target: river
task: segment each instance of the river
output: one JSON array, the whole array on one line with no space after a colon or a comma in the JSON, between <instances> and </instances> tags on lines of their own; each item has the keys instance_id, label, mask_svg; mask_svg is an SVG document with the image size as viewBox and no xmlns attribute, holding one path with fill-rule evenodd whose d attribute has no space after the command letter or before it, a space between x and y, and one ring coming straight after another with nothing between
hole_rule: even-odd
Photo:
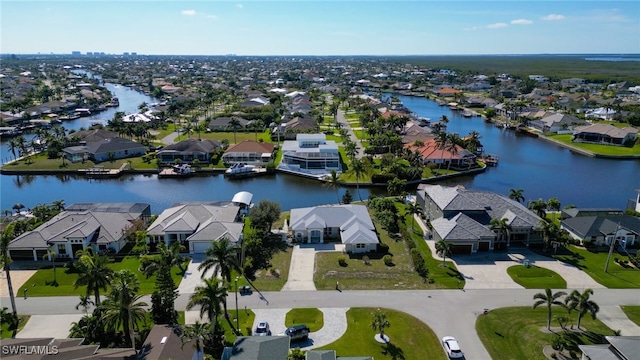
<instances>
[{"instance_id":1,"label":"river","mask_svg":"<svg viewBox=\"0 0 640 360\"><path fill-rule=\"evenodd\" d=\"M625 208L627 200L635 196L635 189L640 189L640 160L609 160L586 157L544 141L497 128L478 117L464 118L459 114L428 99L404 96L397 96L405 105L418 115L436 120L442 115L447 115L450 120L447 131L457 133L463 136L474 130L479 132L486 152L498 155L501 159L498 167L488 169L485 173L440 182L447 185L456 185L508 194L510 188L522 188L527 200L556 197L560 200L563 206L571 204L581 207L604 207ZM229 180L220 175L214 176L193 177L188 179L158 179L156 175L127 175L115 180L96 180L67 176L0 176L0 209L11 209L13 204L19 202L28 207L61 199L70 204L77 202L143 202L151 204L152 212L158 213L177 202L184 201L200 201L229 200L238 191L248 191L254 194L254 203L264 199L279 201L283 210L337 202L336 191L314 181L282 174L238 180ZM135 112L140 102L152 103L152 99L143 94L125 87L107 84L107 88L120 98L120 107L109 111ZM372 194L383 194L382 189L359 189L363 199ZM63 124L68 128L80 128L85 118ZM105 121L114 115L104 112L96 115L94 120L101 119ZM357 201L358 196L354 187L351 191ZM338 190L338 197L344 193L345 188Z\"/></svg>"}]
</instances>

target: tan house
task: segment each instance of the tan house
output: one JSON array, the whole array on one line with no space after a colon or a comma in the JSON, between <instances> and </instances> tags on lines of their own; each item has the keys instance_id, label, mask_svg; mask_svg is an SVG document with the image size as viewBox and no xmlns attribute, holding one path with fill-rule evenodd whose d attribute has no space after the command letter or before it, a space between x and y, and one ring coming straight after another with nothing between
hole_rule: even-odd
<instances>
[{"instance_id":1,"label":"tan house","mask_svg":"<svg viewBox=\"0 0 640 360\"><path fill-rule=\"evenodd\" d=\"M260 166L260 165L264 165L273 160L274 145L270 143L259 142L250 140L245 140L237 144L230 146L224 153L222 157L223 159L223 163L227 166L232 165L237 163L241 163Z\"/></svg>"}]
</instances>

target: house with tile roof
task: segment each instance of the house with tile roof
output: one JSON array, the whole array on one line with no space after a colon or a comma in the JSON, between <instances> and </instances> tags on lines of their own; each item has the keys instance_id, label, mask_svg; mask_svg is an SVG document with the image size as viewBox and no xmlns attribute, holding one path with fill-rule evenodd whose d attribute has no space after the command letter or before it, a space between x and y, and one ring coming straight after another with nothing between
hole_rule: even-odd
<instances>
[{"instance_id":1,"label":"house with tile roof","mask_svg":"<svg viewBox=\"0 0 640 360\"><path fill-rule=\"evenodd\" d=\"M245 140L239 143L229 146L222 156L224 165L229 166L237 163L250 164L250 165L263 166L273 160L273 153L275 148L274 144L249 140Z\"/></svg>"},{"instance_id":2,"label":"house with tile roof","mask_svg":"<svg viewBox=\"0 0 640 360\"><path fill-rule=\"evenodd\" d=\"M167 146L157 152L157 157L164 163L172 163L178 159L183 162L190 163L197 159L201 163L208 163L211 161L213 154L217 151L222 149L222 145L220 142L213 140L201 140L189 138Z\"/></svg>"},{"instance_id":3,"label":"house with tile roof","mask_svg":"<svg viewBox=\"0 0 640 360\"><path fill-rule=\"evenodd\" d=\"M379 242L377 234L367 209L365 205L349 205L326 205L313 207L292 209L290 215L289 229L295 241L310 243L323 243L327 240L340 240L345 246L346 251L352 253L362 253L375 251Z\"/></svg>"},{"instance_id":4,"label":"house with tile roof","mask_svg":"<svg viewBox=\"0 0 640 360\"><path fill-rule=\"evenodd\" d=\"M75 258L75 252L90 246L95 252L110 250L117 253L126 245L126 232L136 220L140 220L146 224L150 217L150 205L142 203L81 203L72 205L35 229L18 236L9 243L9 253L13 259L40 261L47 253L48 248L55 252L57 258Z\"/></svg>"},{"instance_id":5,"label":"house with tile roof","mask_svg":"<svg viewBox=\"0 0 640 360\"><path fill-rule=\"evenodd\" d=\"M540 226L541 218L521 204L504 196L492 192L437 185L420 184L417 191L417 204L422 208L424 216L432 223L434 240L444 240L453 244L455 253L471 253L479 251L499 250L514 245L522 245L526 246L543 243ZM501 239L490 227L491 219L506 219L511 229L505 239Z\"/></svg>"},{"instance_id":6,"label":"house with tile roof","mask_svg":"<svg viewBox=\"0 0 640 360\"><path fill-rule=\"evenodd\" d=\"M423 140L423 144L419 146L415 146L415 142L405 144L403 148L407 148L411 151L416 151L422 156L424 164L431 163L429 162L442 166L449 166L449 162L451 164L451 168L458 169L467 169L475 165L476 163L477 156L459 145L456 145L455 150L439 147L438 144L434 138Z\"/></svg>"},{"instance_id":7,"label":"house with tile roof","mask_svg":"<svg viewBox=\"0 0 640 360\"><path fill-rule=\"evenodd\" d=\"M241 207L231 202L220 201L218 202L188 202L178 203L163 211L147 229L148 243L154 245L163 241L167 247L178 240L191 254L204 254L214 241L226 238L232 243L239 244L242 239L242 232L244 225L240 211Z\"/></svg>"}]
</instances>

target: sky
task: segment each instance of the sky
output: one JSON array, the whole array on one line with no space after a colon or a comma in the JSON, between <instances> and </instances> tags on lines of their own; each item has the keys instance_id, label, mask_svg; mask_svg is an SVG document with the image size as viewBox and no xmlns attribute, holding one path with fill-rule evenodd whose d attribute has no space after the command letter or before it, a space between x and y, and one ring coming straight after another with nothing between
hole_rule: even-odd
<instances>
[{"instance_id":1,"label":"sky","mask_svg":"<svg viewBox=\"0 0 640 360\"><path fill-rule=\"evenodd\" d=\"M561 54L582 53L640 54L640 0L609 1L569 0L544 1L532 0L489 1L427 0L401 1L304 1L217 1L110 0L56 1L0 0L0 53L19 54L49 53L68 54L74 51L119 54L126 52L154 55L387 55Z\"/></svg>"}]
</instances>

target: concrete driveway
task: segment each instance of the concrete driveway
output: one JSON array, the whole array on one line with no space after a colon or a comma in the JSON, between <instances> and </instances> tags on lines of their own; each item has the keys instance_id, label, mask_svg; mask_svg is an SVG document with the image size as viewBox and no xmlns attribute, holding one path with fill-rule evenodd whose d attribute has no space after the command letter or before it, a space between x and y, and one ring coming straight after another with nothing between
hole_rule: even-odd
<instances>
[{"instance_id":1,"label":"concrete driveway","mask_svg":"<svg viewBox=\"0 0 640 360\"><path fill-rule=\"evenodd\" d=\"M192 261L188 264L187 269L185 273L182 278L181 282L178 288L179 293L184 294L189 294L194 292L195 287L202 284L202 272L197 269L198 267L204 259L204 254L193 254L192 257ZM214 270L209 270L205 275L206 278L212 276Z\"/></svg>"},{"instance_id":2,"label":"concrete driveway","mask_svg":"<svg viewBox=\"0 0 640 360\"><path fill-rule=\"evenodd\" d=\"M287 281L281 291L317 291L313 280L315 265L315 253L321 251L340 252L344 251L344 244L325 243L327 244L303 244L295 245L292 252L289 273Z\"/></svg>"},{"instance_id":3,"label":"concrete driveway","mask_svg":"<svg viewBox=\"0 0 640 360\"><path fill-rule=\"evenodd\" d=\"M15 297L21 294L22 285L27 282L29 278L33 276L37 271L35 270L11 270L11 279ZM9 297L8 284L6 278L6 273L3 271L1 271L0 278L0 297Z\"/></svg>"},{"instance_id":4,"label":"concrete driveway","mask_svg":"<svg viewBox=\"0 0 640 360\"><path fill-rule=\"evenodd\" d=\"M70 314L66 315L32 315L23 329L17 333L16 338L20 338L24 339L29 338L50 338L63 339L69 337L69 331L73 322L78 322L83 316L83 314Z\"/></svg>"}]
</instances>

